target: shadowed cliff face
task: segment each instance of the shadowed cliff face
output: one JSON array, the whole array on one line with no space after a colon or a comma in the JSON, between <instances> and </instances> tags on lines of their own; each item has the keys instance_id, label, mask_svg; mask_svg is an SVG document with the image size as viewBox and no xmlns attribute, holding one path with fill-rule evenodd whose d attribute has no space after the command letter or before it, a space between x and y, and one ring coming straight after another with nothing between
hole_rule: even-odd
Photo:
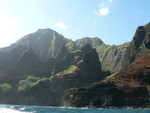
<instances>
[{"instance_id":1,"label":"shadowed cliff face","mask_svg":"<svg viewBox=\"0 0 150 113\"><path fill-rule=\"evenodd\" d=\"M27 47L21 46L20 46L16 47L16 48L9 52L0 52L0 70L3 69L7 68L16 64L20 56L23 51L27 50Z\"/></svg>"},{"instance_id":2,"label":"shadowed cliff face","mask_svg":"<svg viewBox=\"0 0 150 113\"><path fill-rule=\"evenodd\" d=\"M39 77L35 77L31 76L19 81L18 90L18 92L20 96L19 103L27 104L46 105L53 105L57 106L64 105L63 102L64 91L71 88L77 88L86 86L91 84L92 83L97 82L103 79L103 73L101 69L101 65L99 61L98 55L95 49L91 49L93 48L88 44L87 44L80 49L69 53L67 50L66 53L67 54L63 54L60 50L60 55L59 53L57 57L62 59L56 59L56 63L58 64L54 66L55 72L57 74L52 75L50 78L46 78L44 79ZM70 65L64 64L64 68L66 65L66 69L61 71L58 68L59 64L67 63L66 60L68 61L69 60L67 59L71 57L72 55L72 57L69 63L74 63ZM66 50L64 46L61 50L64 50ZM37 93L39 92L44 92L42 93ZM70 57L67 56L69 55Z\"/></svg>"},{"instance_id":3,"label":"shadowed cliff face","mask_svg":"<svg viewBox=\"0 0 150 113\"><path fill-rule=\"evenodd\" d=\"M68 89L74 87L80 87L88 85L95 82L99 81L104 77L101 69L101 65L99 61L98 55L95 49L92 49L90 45L88 44L86 44L86 45L77 51L75 51L69 54L69 55L72 54L73 58L78 58L78 60L76 59L70 62L74 62L74 63L70 65L67 69L62 71L63 72L58 72L56 75L52 76L52 80L54 85L54 87L61 89ZM56 66L55 67L57 70ZM67 54L66 56L68 56Z\"/></svg>"},{"instance_id":4,"label":"shadowed cliff face","mask_svg":"<svg viewBox=\"0 0 150 113\"><path fill-rule=\"evenodd\" d=\"M17 46L16 48L9 52L2 52L0 55L0 83L2 83L7 81L8 82L11 78L11 82L13 82L13 78L15 82L16 81L15 79L23 78L22 77L23 75L27 73L29 74L30 73L40 66L41 62L41 60L39 59L31 48L29 48L19 45L21 46Z\"/></svg>"},{"instance_id":5,"label":"shadowed cliff face","mask_svg":"<svg viewBox=\"0 0 150 113\"><path fill-rule=\"evenodd\" d=\"M136 31L135 35L129 47L129 49L127 55L129 63L133 62L135 59L143 55L143 53L149 52L150 46L150 23L146 24L148 25L138 27Z\"/></svg>"},{"instance_id":6,"label":"shadowed cliff face","mask_svg":"<svg viewBox=\"0 0 150 113\"><path fill-rule=\"evenodd\" d=\"M0 67L0 103L10 103L17 102L17 96L19 95L16 95L17 93L18 82L23 79L25 79L28 75L29 74L33 73L31 72L33 71L40 66L41 62L41 60L39 59L31 48L28 48L23 46L19 46L8 52L3 52L3 56L4 55L8 56L4 58L6 60L2 60L3 58L4 57L0 57L0 62L4 61L2 62L4 63L1 65L5 67Z\"/></svg>"},{"instance_id":7,"label":"shadowed cliff face","mask_svg":"<svg viewBox=\"0 0 150 113\"><path fill-rule=\"evenodd\" d=\"M149 22L146 26L145 24L146 30L146 32L148 32L146 35L147 38L144 43L145 43L146 47L146 48L150 49L150 24Z\"/></svg>"},{"instance_id":8,"label":"shadowed cliff face","mask_svg":"<svg viewBox=\"0 0 150 113\"><path fill-rule=\"evenodd\" d=\"M142 43L145 37L146 33L145 27L143 26L141 26L137 28L135 35L133 38L133 42L131 43L134 43L136 49L138 49Z\"/></svg>"},{"instance_id":9,"label":"shadowed cliff face","mask_svg":"<svg viewBox=\"0 0 150 113\"><path fill-rule=\"evenodd\" d=\"M149 23L144 26L139 26L136 31L134 38L133 36L132 45L133 43L137 50L138 49L141 47L144 47L145 45L145 48L149 49L149 45L148 44L150 37L149 33L150 35L150 23Z\"/></svg>"},{"instance_id":10,"label":"shadowed cliff face","mask_svg":"<svg viewBox=\"0 0 150 113\"><path fill-rule=\"evenodd\" d=\"M71 106L80 107L86 106L93 107L107 107L111 106L118 107L126 106L139 107L149 107L150 101L149 103L150 95L150 69L150 56L147 54L145 54L145 55L139 58L125 69L121 71L120 72L105 78L103 81L96 83L84 88L74 89L72 89L66 92L65 94L66 104L69 102ZM70 96L71 94L71 98Z\"/></svg>"}]
</instances>

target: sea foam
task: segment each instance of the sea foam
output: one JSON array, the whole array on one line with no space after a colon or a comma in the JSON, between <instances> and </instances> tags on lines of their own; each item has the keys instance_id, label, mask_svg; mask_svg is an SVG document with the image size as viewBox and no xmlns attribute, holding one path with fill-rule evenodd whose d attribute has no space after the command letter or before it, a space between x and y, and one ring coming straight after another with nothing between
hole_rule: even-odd
<instances>
[{"instance_id":1,"label":"sea foam","mask_svg":"<svg viewBox=\"0 0 150 113\"><path fill-rule=\"evenodd\" d=\"M0 108L0 113L35 113L33 112L25 112L21 111L8 108Z\"/></svg>"}]
</instances>

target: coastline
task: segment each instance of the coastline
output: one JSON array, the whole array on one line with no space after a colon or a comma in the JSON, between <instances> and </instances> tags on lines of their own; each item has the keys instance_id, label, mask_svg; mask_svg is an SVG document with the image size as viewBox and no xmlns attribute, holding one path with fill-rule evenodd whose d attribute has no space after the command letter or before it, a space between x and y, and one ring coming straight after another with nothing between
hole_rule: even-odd
<instances>
[{"instance_id":1,"label":"coastline","mask_svg":"<svg viewBox=\"0 0 150 113\"><path fill-rule=\"evenodd\" d=\"M54 107L61 108L74 109L141 109L145 110L143 109L147 110L150 109L150 107L138 107L128 106L116 107L112 106L106 107L101 107L89 106L91 107L88 106L84 107L80 107L66 106L55 106L41 105L28 105L14 104L0 104L0 106L4 105L15 106L26 106L39 107Z\"/></svg>"}]
</instances>

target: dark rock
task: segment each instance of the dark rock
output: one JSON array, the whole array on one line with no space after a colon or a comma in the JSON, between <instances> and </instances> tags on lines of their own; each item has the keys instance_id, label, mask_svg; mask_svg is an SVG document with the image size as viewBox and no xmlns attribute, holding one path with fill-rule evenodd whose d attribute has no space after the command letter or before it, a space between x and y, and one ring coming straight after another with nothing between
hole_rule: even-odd
<instances>
[{"instance_id":1,"label":"dark rock","mask_svg":"<svg viewBox=\"0 0 150 113\"><path fill-rule=\"evenodd\" d=\"M145 53L149 52L150 46L149 48L150 44L150 34L149 36L150 32L150 28L149 30L150 24L146 24L148 25L138 27L136 31L135 35L129 47L129 49L126 55L128 60L126 61L130 61L126 64L129 64L135 60L137 58L141 56Z\"/></svg>"},{"instance_id":2,"label":"dark rock","mask_svg":"<svg viewBox=\"0 0 150 113\"><path fill-rule=\"evenodd\" d=\"M76 89L72 90L72 89L67 91L65 96L66 102L70 101L70 106L81 107L89 106L90 107L111 107L109 106L116 107L123 107L127 106L136 107L147 107L149 106L150 92L150 87L149 89L150 81L150 56L147 54L145 54L145 55L139 58L131 64L125 69L116 74L112 75L109 77L108 77L102 81L91 85L84 88ZM69 96L72 95L71 97Z\"/></svg>"},{"instance_id":3,"label":"dark rock","mask_svg":"<svg viewBox=\"0 0 150 113\"><path fill-rule=\"evenodd\" d=\"M138 49L142 43L145 37L146 31L145 27L143 26L141 26L137 28L135 35L133 38L133 42L135 45L136 49Z\"/></svg>"}]
</instances>

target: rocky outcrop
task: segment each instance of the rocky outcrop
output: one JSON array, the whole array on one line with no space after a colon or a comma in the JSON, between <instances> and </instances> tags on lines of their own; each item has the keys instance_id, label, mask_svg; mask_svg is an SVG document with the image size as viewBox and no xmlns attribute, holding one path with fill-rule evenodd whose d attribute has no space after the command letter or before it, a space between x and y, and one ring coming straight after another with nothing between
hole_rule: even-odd
<instances>
[{"instance_id":1,"label":"rocky outcrop","mask_svg":"<svg viewBox=\"0 0 150 113\"><path fill-rule=\"evenodd\" d=\"M22 70L24 70L31 73L35 70L40 66L42 62L41 61L34 52L31 48L26 49L28 50L23 51L18 59L17 67L18 67Z\"/></svg>"},{"instance_id":2,"label":"rocky outcrop","mask_svg":"<svg viewBox=\"0 0 150 113\"><path fill-rule=\"evenodd\" d=\"M120 72L115 74L108 77L102 81L91 85L87 87L83 88L76 89L72 89L68 91L66 91L65 101L67 106L69 102L71 106L79 107L83 107L87 106L92 107L128 107L126 106L135 107L150 107L150 94L150 81L150 56L147 54L145 54L145 55L139 58L125 69Z\"/></svg>"},{"instance_id":3,"label":"rocky outcrop","mask_svg":"<svg viewBox=\"0 0 150 113\"><path fill-rule=\"evenodd\" d=\"M144 26L139 26L137 29L132 41L127 43L121 44L123 45L115 46L116 45L110 46L111 45L101 44L100 46L96 47L96 49L99 55L100 61L101 62L103 71L110 71L110 73L113 73L118 72L125 68L126 67L131 63L136 60L136 59L144 54L144 53L149 52L150 38L150 23L149 23Z\"/></svg>"},{"instance_id":4,"label":"rocky outcrop","mask_svg":"<svg viewBox=\"0 0 150 113\"><path fill-rule=\"evenodd\" d=\"M123 69L128 65L127 60L126 54L127 54L130 43L125 43L123 44L118 46L114 45L112 46L104 44L101 45L96 48L97 51L99 56L99 59L102 65L102 70L105 71L105 72L107 76L111 74L111 73L115 73L118 72Z\"/></svg>"},{"instance_id":5,"label":"rocky outcrop","mask_svg":"<svg viewBox=\"0 0 150 113\"><path fill-rule=\"evenodd\" d=\"M5 52L2 54L7 56L2 61L3 57L0 58L0 61L4 63L0 64L5 67L0 67L0 83L8 83L12 85L13 83L13 86L17 86L16 85L19 80L26 78L24 77L29 75L26 74L30 74L40 66L42 62L41 61L36 55L31 48L27 48L23 46L18 46L18 47L9 52Z\"/></svg>"},{"instance_id":6,"label":"rocky outcrop","mask_svg":"<svg viewBox=\"0 0 150 113\"><path fill-rule=\"evenodd\" d=\"M150 36L150 23L146 24L148 25L143 26L139 26L137 29L132 41L131 42L130 46L129 47L129 51L128 49L127 56L128 60L126 61L130 62L127 64L129 64L135 60L137 58L143 55L143 53L149 52Z\"/></svg>"},{"instance_id":7,"label":"rocky outcrop","mask_svg":"<svg viewBox=\"0 0 150 113\"><path fill-rule=\"evenodd\" d=\"M95 49L91 49L93 48L88 44L85 45L85 46L78 50L71 52L72 53L63 54L63 52L60 52L56 58L56 62L59 64L54 65L55 71L56 74L53 73L50 78L46 78L44 79L41 77L36 77L30 76L23 80L20 80L19 83L18 89L19 99L18 103L37 105L53 105L57 106L64 105L63 101L64 91L71 88L77 88L86 86L99 81L103 79L103 73L101 69L101 64L100 64L98 55ZM65 70L60 71L60 67L57 67L61 65L65 67L66 66ZM73 63L69 65L67 64L63 64L64 63L68 63L65 61L69 59L71 59L69 63ZM66 50L64 46L63 46L61 50ZM44 92L42 93L37 93L39 92ZM62 58L60 59L62 60L58 59L57 58Z\"/></svg>"},{"instance_id":8,"label":"rocky outcrop","mask_svg":"<svg viewBox=\"0 0 150 113\"><path fill-rule=\"evenodd\" d=\"M102 80L104 76L103 77L103 73L101 69L101 65L99 61L98 55L95 49L92 49L90 45L88 44L87 44L78 51L74 51L72 56L76 57L80 57L80 61L79 59L74 60L74 63L67 68L69 69L64 70L60 72L59 72L53 76L52 75L52 79L54 86L60 89L64 89L62 90L68 89L74 87L80 87L85 86L98 81ZM77 56L74 56L75 55Z\"/></svg>"},{"instance_id":9,"label":"rocky outcrop","mask_svg":"<svg viewBox=\"0 0 150 113\"><path fill-rule=\"evenodd\" d=\"M98 38L97 37L91 38L87 37L85 38L79 39L75 41L75 43L77 46L78 47L82 46L84 44L88 43L94 48L95 48L98 53L100 62L101 62L103 72L104 71L105 71L105 75L107 76L111 74L112 73L118 72L119 71L125 68L129 63L127 65L126 61L127 59L126 55L128 51L128 48L130 44L130 42L122 44L123 45L117 45L119 46L113 45L108 45L104 43Z\"/></svg>"},{"instance_id":10,"label":"rocky outcrop","mask_svg":"<svg viewBox=\"0 0 150 113\"><path fill-rule=\"evenodd\" d=\"M10 67L14 65L16 65L17 62L22 52L26 50L27 48L23 46L17 46L17 47L12 50L13 51L7 52L0 52L0 70L3 69Z\"/></svg>"}]
</instances>

